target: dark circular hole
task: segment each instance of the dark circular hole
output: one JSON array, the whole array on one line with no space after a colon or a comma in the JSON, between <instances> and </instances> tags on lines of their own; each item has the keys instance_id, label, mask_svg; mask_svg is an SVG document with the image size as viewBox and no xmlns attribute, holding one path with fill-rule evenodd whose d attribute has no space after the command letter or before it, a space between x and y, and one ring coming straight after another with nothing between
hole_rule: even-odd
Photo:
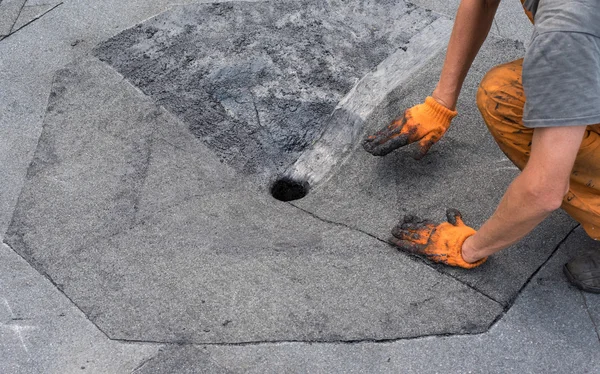
<instances>
[{"instance_id":1,"label":"dark circular hole","mask_svg":"<svg viewBox=\"0 0 600 374\"><path fill-rule=\"evenodd\" d=\"M300 199L306 196L309 190L309 186L308 182L304 181L298 181L285 177L283 177L275 181L271 187L271 195L276 199L282 201L291 201Z\"/></svg>"}]
</instances>

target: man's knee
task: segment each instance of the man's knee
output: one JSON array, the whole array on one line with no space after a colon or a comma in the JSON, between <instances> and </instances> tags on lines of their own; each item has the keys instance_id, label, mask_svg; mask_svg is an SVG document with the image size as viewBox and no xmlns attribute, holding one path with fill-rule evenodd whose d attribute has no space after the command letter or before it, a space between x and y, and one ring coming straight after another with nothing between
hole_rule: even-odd
<instances>
[{"instance_id":1,"label":"man's knee","mask_svg":"<svg viewBox=\"0 0 600 374\"><path fill-rule=\"evenodd\" d=\"M525 100L522 84L521 74L522 70L522 60L517 60L494 67L485 75L480 84L476 98L477 106L481 113L484 120L490 129L497 127L501 124L511 126L522 127L522 117Z\"/></svg>"},{"instance_id":2,"label":"man's knee","mask_svg":"<svg viewBox=\"0 0 600 374\"><path fill-rule=\"evenodd\" d=\"M532 129L525 128L522 123L523 108L525 103L525 97L523 92L521 76L522 59L494 67L483 78L477 93L477 105L490 132L502 151L522 170L528 158L532 133Z\"/></svg>"},{"instance_id":3,"label":"man's knee","mask_svg":"<svg viewBox=\"0 0 600 374\"><path fill-rule=\"evenodd\" d=\"M479 110L486 120L487 115L494 112L496 108L496 100L493 96L498 96L498 92L502 86L502 82L503 70L501 66L496 66L486 73L479 86L476 97L476 103Z\"/></svg>"},{"instance_id":4,"label":"man's knee","mask_svg":"<svg viewBox=\"0 0 600 374\"><path fill-rule=\"evenodd\" d=\"M521 78L522 66L522 59L497 66L488 71L481 81L476 98L478 107L481 111L482 109L496 111L500 105L504 104L514 106L523 106L525 101Z\"/></svg>"}]
</instances>

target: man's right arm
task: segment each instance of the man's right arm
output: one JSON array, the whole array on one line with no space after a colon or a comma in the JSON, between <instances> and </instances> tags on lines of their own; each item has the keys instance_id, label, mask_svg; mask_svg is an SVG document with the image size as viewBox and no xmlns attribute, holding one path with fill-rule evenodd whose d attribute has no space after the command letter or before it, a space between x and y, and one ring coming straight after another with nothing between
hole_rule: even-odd
<instances>
[{"instance_id":1,"label":"man's right arm","mask_svg":"<svg viewBox=\"0 0 600 374\"><path fill-rule=\"evenodd\" d=\"M500 0L462 0L458 9L454 25L449 42L445 60L439 82L432 95L433 98L448 109L455 110L457 100L465 78L472 63L488 34L493 22Z\"/></svg>"},{"instance_id":2,"label":"man's right arm","mask_svg":"<svg viewBox=\"0 0 600 374\"><path fill-rule=\"evenodd\" d=\"M462 0L458 10L440 79L436 88L430 97L426 98L425 102L407 109L404 114L382 129L364 139L362 145L366 151L376 156L384 156L396 149L412 143L419 142L413 157L421 159L429 150L445 133L450 125L451 120L458 114L455 110L457 100L464 80L473 61L490 30L500 0Z\"/></svg>"}]
</instances>

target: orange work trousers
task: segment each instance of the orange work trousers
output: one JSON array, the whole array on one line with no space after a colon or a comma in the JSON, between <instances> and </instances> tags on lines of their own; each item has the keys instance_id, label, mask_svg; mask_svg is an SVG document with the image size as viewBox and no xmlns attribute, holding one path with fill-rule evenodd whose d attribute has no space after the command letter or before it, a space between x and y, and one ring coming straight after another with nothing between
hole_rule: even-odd
<instances>
[{"instance_id":1,"label":"orange work trousers","mask_svg":"<svg viewBox=\"0 0 600 374\"><path fill-rule=\"evenodd\" d=\"M525 96L522 84L522 58L493 68L484 76L477 93L477 105L489 130L505 155L521 170L525 167L530 155L531 141L534 129L525 127L522 120L525 101ZM570 186L561 206L567 213L582 225L588 235L594 239L600 239L600 125L590 125L587 129L575 162L570 178Z\"/></svg>"}]
</instances>

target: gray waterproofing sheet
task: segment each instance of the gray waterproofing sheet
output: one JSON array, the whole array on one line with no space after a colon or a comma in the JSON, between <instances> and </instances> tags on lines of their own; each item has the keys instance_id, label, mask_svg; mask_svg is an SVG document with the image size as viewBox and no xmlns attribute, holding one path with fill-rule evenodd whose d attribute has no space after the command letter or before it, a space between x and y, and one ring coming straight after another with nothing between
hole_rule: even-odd
<instances>
[{"instance_id":1,"label":"gray waterproofing sheet","mask_svg":"<svg viewBox=\"0 0 600 374\"><path fill-rule=\"evenodd\" d=\"M204 144L191 127L160 108L109 67L90 56L63 69L56 75L48 107L43 134L28 174L28 182L7 235L7 241L46 274L109 336L122 339L181 342L233 342L299 340L331 341L336 340L387 339L428 334L483 332L504 309L496 301L396 251L370 235L329 223L269 196L259 177L246 176ZM439 307L447 311L448 321L430 322ZM433 303L432 314L413 311ZM375 260L380 271L375 278L370 273ZM407 282L405 274L414 273Z\"/></svg>"}]
</instances>

